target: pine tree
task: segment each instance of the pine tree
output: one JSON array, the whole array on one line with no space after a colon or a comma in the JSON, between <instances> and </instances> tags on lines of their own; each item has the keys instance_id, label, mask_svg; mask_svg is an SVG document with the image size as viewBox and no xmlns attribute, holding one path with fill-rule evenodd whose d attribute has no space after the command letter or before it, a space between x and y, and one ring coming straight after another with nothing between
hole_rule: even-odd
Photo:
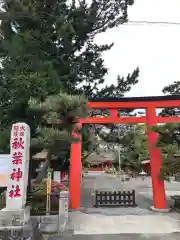
<instances>
[{"instance_id":1,"label":"pine tree","mask_svg":"<svg viewBox=\"0 0 180 240\"><path fill-rule=\"evenodd\" d=\"M160 177L164 179L169 179L170 176L176 174L180 174L180 124L178 123L167 123L169 124L164 124L159 126L153 127L153 130L158 133L159 137L157 142L157 146L161 149L162 163L162 167L160 173Z\"/></svg>"},{"instance_id":2,"label":"pine tree","mask_svg":"<svg viewBox=\"0 0 180 240\"><path fill-rule=\"evenodd\" d=\"M73 1L67 4L65 0L43 0L39 1L33 0L29 1L23 0L3 1L3 6L4 12L0 13L1 22L0 53L2 66L1 73L1 79L0 100L1 104L0 123L1 136L7 136L0 141L2 150L7 149L8 132L9 134L12 122L23 121L27 122L31 127L32 137L36 136L36 132L37 126L43 123L41 117L32 110L28 108L28 102L30 98L35 98L43 102L49 95L56 94L60 91L72 94L84 94L89 98L97 96L102 97L112 96L120 97L124 95L137 81L139 70L137 69L125 78L118 77L117 85L107 86L100 91L101 84L103 84L107 69L102 58L102 53L110 49L114 44L97 45L94 41L97 34L104 32L127 21L127 14L128 2L131 6L134 1L119 0L114 2L93 0L91 5L87 5L85 1ZM90 139L86 138L84 149L86 150Z\"/></svg>"},{"instance_id":3,"label":"pine tree","mask_svg":"<svg viewBox=\"0 0 180 240\"><path fill-rule=\"evenodd\" d=\"M68 145L73 141L79 141L80 139L74 135L72 137L72 131L79 132L78 126L77 126L76 122L78 118L82 118L88 116L87 99L82 96L74 96L61 93L47 97L44 101L40 102L35 99L30 99L29 104L30 109L32 109L35 115L41 115L43 120L39 126L37 127L35 136L31 140L31 147L34 147L39 150L46 149L47 153L46 160L41 171L36 178L36 182L40 182L45 176L46 170L50 166L52 155L58 155L60 151L61 151Z\"/></svg>"},{"instance_id":4,"label":"pine tree","mask_svg":"<svg viewBox=\"0 0 180 240\"><path fill-rule=\"evenodd\" d=\"M120 147L121 149L120 153L121 159L121 167L123 168L128 167L134 170L139 171L141 170L142 162L143 160L147 160L149 158L147 141L147 137L145 134L146 129L145 131L146 126L144 125L131 125L127 131L125 131L119 140ZM114 165L117 167L119 165L118 158L118 153L114 161Z\"/></svg>"},{"instance_id":5,"label":"pine tree","mask_svg":"<svg viewBox=\"0 0 180 240\"><path fill-rule=\"evenodd\" d=\"M170 85L163 88L163 93L167 95L175 95L173 94L178 95L180 92L180 81L176 81L172 84L170 84ZM165 110L164 108L160 115L165 116L179 116L180 114L180 108L166 108Z\"/></svg>"},{"instance_id":6,"label":"pine tree","mask_svg":"<svg viewBox=\"0 0 180 240\"><path fill-rule=\"evenodd\" d=\"M42 80L37 78L47 78L44 84L51 84L51 91L56 91L56 86L60 87L69 93L83 92L88 96L97 93L100 84L104 83L104 77L108 69L104 66L104 62L101 56L103 52L112 48L113 44L102 45L98 46L94 41L96 35L121 24L127 21L127 16L128 0L119 0L114 2L110 2L106 0L97 1L93 0L91 5L81 0L78 5L74 0L68 5L65 0L28 1L24 0L18 1L10 1L5 1L3 8L7 11L3 14L1 27L3 36L1 40L2 52L5 56L10 55L3 65L11 63L13 57L15 66L9 67L14 69L14 67L23 69L23 76L28 73L28 78L34 78L38 81L36 86L38 87L38 83L41 84ZM35 87L29 83L29 88ZM136 81L132 78L132 84ZM42 86L38 90L42 90ZM18 60L16 57L18 54Z\"/></svg>"},{"instance_id":7,"label":"pine tree","mask_svg":"<svg viewBox=\"0 0 180 240\"><path fill-rule=\"evenodd\" d=\"M162 159L162 168L160 173L160 177L166 179L167 179L173 174L180 174L180 154L179 150L180 146L180 124L178 123L167 123L169 124L158 125L160 126L153 127L154 131L158 133L159 137L158 139L157 146L160 147L161 151ZM164 87L163 92L164 94L168 95L179 94L180 90L180 81L175 81L174 83L169 85L169 86ZM179 116L180 114L180 108L164 108L160 114L162 116Z\"/></svg>"},{"instance_id":8,"label":"pine tree","mask_svg":"<svg viewBox=\"0 0 180 240\"><path fill-rule=\"evenodd\" d=\"M0 100L1 104L0 119L0 133L4 135L8 132L11 124L18 121L26 121L31 127L32 135L35 134L36 127L39 121L38 116L34 117L32 111L28 111L28 101L32 96L42 101L48 96L59 92L59 91L71 94L83 94L88 97L100 96L121 96L131 88L137 81L139 70L137 69L125 79L118 77L117 85L108 86L101 90L100 87L104 80L107 71L102 58L102 53L110 49L114 44L97 45L94 40L97 35L121 24L127 22L127 16L128 4L132 5L134 1L120 0L116 1L102 0L93 0L91 4L87 4L84 0L77 1L73 0L67 3L65 0L33 0L29 1L25 0L3 0L2 5L3 10L0 14L1 24L0 29L1 33L0 40L1 73L0 84ZM7 143L2 142L2 149L7 148Z\"/></svg>"}]
</instances>

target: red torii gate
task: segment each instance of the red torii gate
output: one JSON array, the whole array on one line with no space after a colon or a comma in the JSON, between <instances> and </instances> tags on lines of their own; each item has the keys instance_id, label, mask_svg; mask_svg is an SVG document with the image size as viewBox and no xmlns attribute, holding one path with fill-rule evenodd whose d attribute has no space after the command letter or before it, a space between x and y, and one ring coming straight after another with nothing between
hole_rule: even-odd
<instances>
[{"instance_id":1,"label":"red torii gate","mask_svg":"<svg viewBox=\"0 0 180 240\"><path fill-rule=\"evenodd\" d=\"M180 117L164 117L156 116L156 108L163 108L180 107L180 95L170 95L172 96L148 97L143 97L121 98L108 98L94 99L88 102L88 107L91 109L109 109L110 115L107 117L89 117L85 119L80 119L80 124L90 124L125 123L145 123L147 126L148 144L150 159L151 169L151 173L153 192L153 200L155 209L167 209L166 197L165 192L164 185L164 181L159 179L158 177L161 166L161 157L160 150L155 145L157 138L157 134L151 130L151 127L159 123L180 122ZM70 209L80 209L80 192L81 158L81 140L80 142L71 144L70 165L70 189L69 187L70 195ZM146 116L140 117L117 117L118 109L146 109ZM80 140L81 138L80 134L79 136Z\"/></svg>"}]
</instances>

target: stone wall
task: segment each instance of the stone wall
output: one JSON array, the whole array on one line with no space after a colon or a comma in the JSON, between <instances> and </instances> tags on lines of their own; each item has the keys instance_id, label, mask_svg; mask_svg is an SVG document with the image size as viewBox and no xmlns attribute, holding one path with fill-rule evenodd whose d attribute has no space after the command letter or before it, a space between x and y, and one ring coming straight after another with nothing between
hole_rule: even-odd
<instances>
[{"instance_id":1,"label":"stone wall","mask_svg":"<svg viewBox=\"0 0 180 240\"><path fill-rule=\"evenodd\" d=\"M44 239L42 234L41 233L39 228L39 224L37 223L33 224L33 222L29 222L29 223L23 226L17 226L1 227L0 230L0 239L5 240L42 240Z\"/></svg>"}]
</instances>

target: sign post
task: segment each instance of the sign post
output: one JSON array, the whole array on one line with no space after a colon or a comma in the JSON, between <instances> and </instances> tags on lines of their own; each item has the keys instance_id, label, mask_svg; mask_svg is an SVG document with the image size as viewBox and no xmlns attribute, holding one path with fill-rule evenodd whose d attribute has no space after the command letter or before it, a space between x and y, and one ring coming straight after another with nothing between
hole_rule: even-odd
<instances>
[{"instance_id":1,"label":"sign post","mask_svg":"<svg viewBox=\"0 0 180 240\"><path fill-rule=\"evenodd\" d=\"M16 123L12 125L10 144L10 163L8 169L7 189L6 196L6 207L0 210L0 226L10 226L15 224L17 226L22 226L28 222L30 218L30 207L26 205L27 192L28 180L29 170L30 136L30 130L29 126L25 123Z\"/></svg>"},{"instance_id":2,"label":"sign post","mask_svg":"<svg viewBox=\"0 0 180 240\"><path fill-rule=\"evenodd\" d=\"M58 225L58 233L62 232L62 230L63 232L65 228L66 229L68 222L68 211L69 199L69 195L68 191L61 191L60 193L59 204L59 208Z\"/></svg>"},{"instance_id":3,"label":"sign post","mask_svg":"<svg viewBox=\"0 0 180 240\"><path fill-rule=\"evenodd\" d=\"M7 188L6 201L6 208L8 209L15 210L19 210L24 208L26 204L27 188L28 182L29 164L29 160L30 138L30 130L29 126L25 123L17 123L12 125L11 135L10 146L10 153L11 159L8 174Z\"/></svg>"},{"instance_id":4,"label":"sign post","mask_svg":"<svg viewBox=\"0 0 180 240\"><path fill-rule=\"evenodd\" d=\"M51 204L51 192L52 176L52 172L53 170L49 168L47 171L47 184L46 199L46 215L49 215L50 214Z\"/></svg>"}]
</instances>

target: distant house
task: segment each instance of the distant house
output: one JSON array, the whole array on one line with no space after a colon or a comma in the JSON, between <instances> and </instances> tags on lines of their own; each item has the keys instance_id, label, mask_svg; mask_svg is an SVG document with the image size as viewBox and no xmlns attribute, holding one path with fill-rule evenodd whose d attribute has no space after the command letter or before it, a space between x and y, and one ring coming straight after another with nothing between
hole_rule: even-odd
<instances>
[{"instance_id":1,"label":"distant house","mask_svg":"<svg viewBox=\"0 0 180 240\"><path fill-rule=\"evenodd\" d=\"M90 166L89 166L88 170L91 171L103 171L106 167L110 168L112 164L112 162L114 158L113 154L111 153L104 153L96 154L98 153L93 153L86 159Z\"/></svg>"},{"instance_id":2,"label":"distant house","mask_svg":"<svg viewBox=\"0 0 180 240\"><path fill-rule=\"evenodd\" d=\"M106 167L110 168L112 165L112 161L114 160L115 156L115 150L114 145L116 144L111 144L106 142L98 135L96 140L99 142L98 148L98 152L93 152L95 153L90 154L86 160L89 164L90 165L89 170L90 171L103 171ZM101 128L101 131L109 133L109 129L105 128Z\"/></svg>"}]
</instances>

